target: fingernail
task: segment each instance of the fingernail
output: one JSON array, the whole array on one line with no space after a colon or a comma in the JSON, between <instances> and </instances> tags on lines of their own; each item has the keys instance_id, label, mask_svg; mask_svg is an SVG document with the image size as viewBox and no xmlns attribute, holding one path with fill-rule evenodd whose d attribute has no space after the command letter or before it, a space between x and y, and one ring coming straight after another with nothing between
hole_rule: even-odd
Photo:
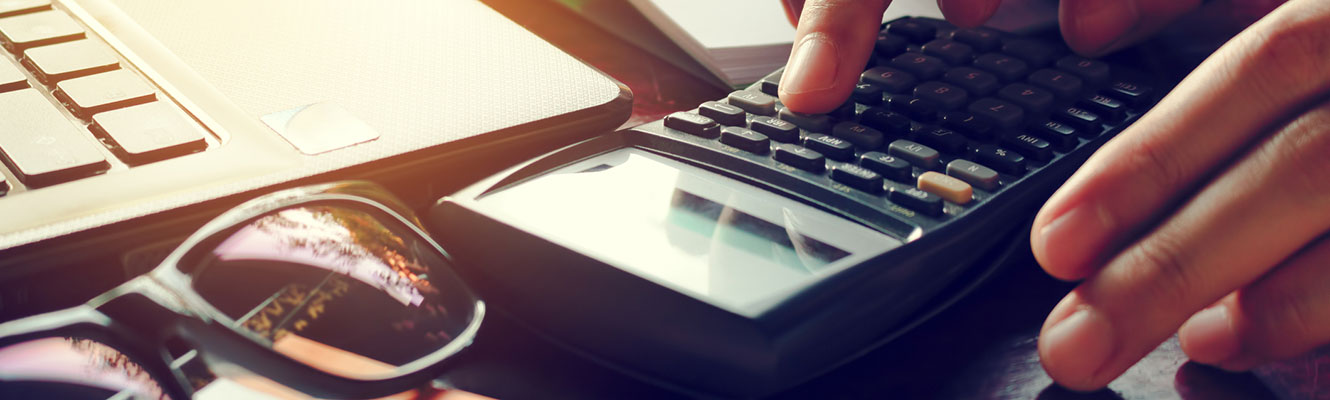
<instances>
[{"instance_id":1,"label":"fingernail","mask_svg":"<svg viewBox=\"0 0 1330 400\"><path fill-rule=\"evenodd\" d=\"M1223 305L1217 305L1198 312L1186 321L1180 329L1180 340L1189 357L1194 361L1209 364L1216 364L1227 361L1234 357L1240 348L1233 325L1231 314L1228 307Z\"/></svg>"},{"instance_id":2,"label":"fingernail","mask_svg":"<svg viewBox=\"0 0 1330 400\"><path fill-rule=\"evenodd\" d=\"M1139 17L1134 1L1124 0L1083 0L1079 1L1066 2L1063 10L1064 22L1069 30L1067 39L1074 48L1086 53L1097 53L1105 50L1137 24Z\"/></svg>"},{"instance_id":3,"label":"fingernail","mask_svg":"<svg viewBox=\"0 0 1330 400\"><path fill-rule=\"evenodd\" d=\"M1036 247L1047 263L1061 270L1069 268L1079 270L1089 268L1107 245L1115 225L1113 218L1102 206L1092 203L1085 203L1068 210L1040 229L1032 245ZM1077 279L1078 277L1059 277Z\"/></svg>"},{"instance_id":4,"label":"fingernail","mask_svg":"<svg viewBox=\"0 0 1330 400\"><path fill-rule=\"evenodd\" d=\"M1116 347L1114 332L1110 323L1101 313L1087 306L1083 307L1051 327L1038 338L1041 359L1048 373L1058 382L1076 389L1087 388L1078 384L1090 382L1113 353Z\"/></svg>"},{"instance_id":5,"label":"fingernail","mask_svg":"<svg viewBox=\"0 0 1330 400\"><path fill-rule=\"evenodd\" d=\"M791 94L796 94L828 89L834 86L839 60L836 45L824 35L819 33L813 33L805 36L799 44L791 57L779 86L780 91Z\"/></svg>"}]
</instances>

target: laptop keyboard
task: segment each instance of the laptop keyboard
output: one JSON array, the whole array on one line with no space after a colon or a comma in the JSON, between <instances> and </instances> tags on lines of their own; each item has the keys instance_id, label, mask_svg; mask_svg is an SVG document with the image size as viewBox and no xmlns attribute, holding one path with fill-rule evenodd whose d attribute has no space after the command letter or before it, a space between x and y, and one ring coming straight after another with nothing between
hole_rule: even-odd
<instances>
[{"instance_id":1,"label":"laptop keyboard","mask_svg":"<svg viewBox=\"0 0 1330 400\"><path fill-rule=\"evenodd\" d=\"M4 55L0 57L0 159L7 174L0 173L0 196L57 184L201 151L209 146L208 133L176 104L162 95L158 88L122 59L117 52L66 11L52 5L50 0L0 0L0 42Z\"/></svg>"}]
</instances>

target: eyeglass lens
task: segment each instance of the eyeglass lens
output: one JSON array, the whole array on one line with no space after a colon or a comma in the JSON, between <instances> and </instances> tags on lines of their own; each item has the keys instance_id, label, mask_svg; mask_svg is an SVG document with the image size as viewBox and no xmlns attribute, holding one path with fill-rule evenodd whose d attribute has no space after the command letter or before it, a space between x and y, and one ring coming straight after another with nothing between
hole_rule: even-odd
<instances>
[{"instance_id":1,"label":"eyeglass lens","mask_svg":"<svg viewBox=\"0 0 1330 400\"><path fill-rule=\"evenodd\" d=\"M116 348L92 339L68 337L46 337L13 344L0 349L0 398L108 399L123 391L137 399L168 399L157 381L139 364Z\"/></svg>"},{"instance_id":2,"label":"eyeglass lens","mask_svg":"<svg viewBox=\"0 0 1330 400\"><path fill-rule=\"evenodd\" d=\"M341 205L311 204L272 212L248 223L220 242L190 270L195 290L206 300L235 321L237 328L253 333L278 352L325 371L349 377L377 377L441 349L471 323L476 299L460 282L436 248L398 220L379 210Z\"/></svg>"}]
</instances>

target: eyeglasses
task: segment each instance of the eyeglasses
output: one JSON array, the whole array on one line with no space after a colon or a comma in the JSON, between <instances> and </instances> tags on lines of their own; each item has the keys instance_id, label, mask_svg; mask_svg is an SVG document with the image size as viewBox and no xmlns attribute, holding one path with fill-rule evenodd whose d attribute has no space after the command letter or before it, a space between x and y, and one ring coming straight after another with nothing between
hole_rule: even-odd
<instances>
[{"instance_id":1,"label":"eyeglasses","mask_svg":"<svg viewBox=\"0 0 1330 400\"><path fill-rule=\"evenodd\" d=\"M379 186L362 182L344 182L286 190L260 197L222 214L192 235L151 272L131 280L81 306L0 324L0 387L0 397L40 393L71 397L84 395L189 398L200 384L189 380L179 367L201 356L207 365L232 365L317 397L376 397L400 392L438 376L449 359L471 343L485 314L485 306L454 272L443 250L428 237L410 211Z\"/></svg>"}]
</instances>

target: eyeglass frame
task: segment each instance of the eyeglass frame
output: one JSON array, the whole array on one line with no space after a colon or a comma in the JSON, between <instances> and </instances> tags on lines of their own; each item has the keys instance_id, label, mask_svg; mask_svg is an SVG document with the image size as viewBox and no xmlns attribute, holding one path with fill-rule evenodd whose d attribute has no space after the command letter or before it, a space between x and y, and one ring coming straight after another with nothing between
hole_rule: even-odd
<instances>
[{"instance_id":1,"label":"eyeglass frame","mask_svg":"<svg viewBox=\"0 0 1330 400\"><path fill-rule=\"evenodd\" d=\"M397 367L383 378L363 379L337 375L291 358L263 346L257 335L237 327L237 322L216 308L193 288L191 276L181 269L181 262L210 249L207 243L226 239L229 234L270 213L305 205L349 202L382 213L408 229L445 260L451 262L450 256L425 231L422 224L407 207L380 186L366 181L344 181L282 190L247 201L215 217L181 243L156 267L78 306L0 323L0 348L41 338L58 337L88 338L111 346L142 366L167 395L173 398L190 398L193 389L171 365L184 357L172 359L165 342L175 337L181 337L210 362L228 362L302 392L316 397L379 397L402 392L438 376L454 356L472 344L484 319L487 306L450 266L443 267L451 272L458 288L467 290L475 301L471 319L452 341L416 360Z\"/></svg>"}]
</instances>

